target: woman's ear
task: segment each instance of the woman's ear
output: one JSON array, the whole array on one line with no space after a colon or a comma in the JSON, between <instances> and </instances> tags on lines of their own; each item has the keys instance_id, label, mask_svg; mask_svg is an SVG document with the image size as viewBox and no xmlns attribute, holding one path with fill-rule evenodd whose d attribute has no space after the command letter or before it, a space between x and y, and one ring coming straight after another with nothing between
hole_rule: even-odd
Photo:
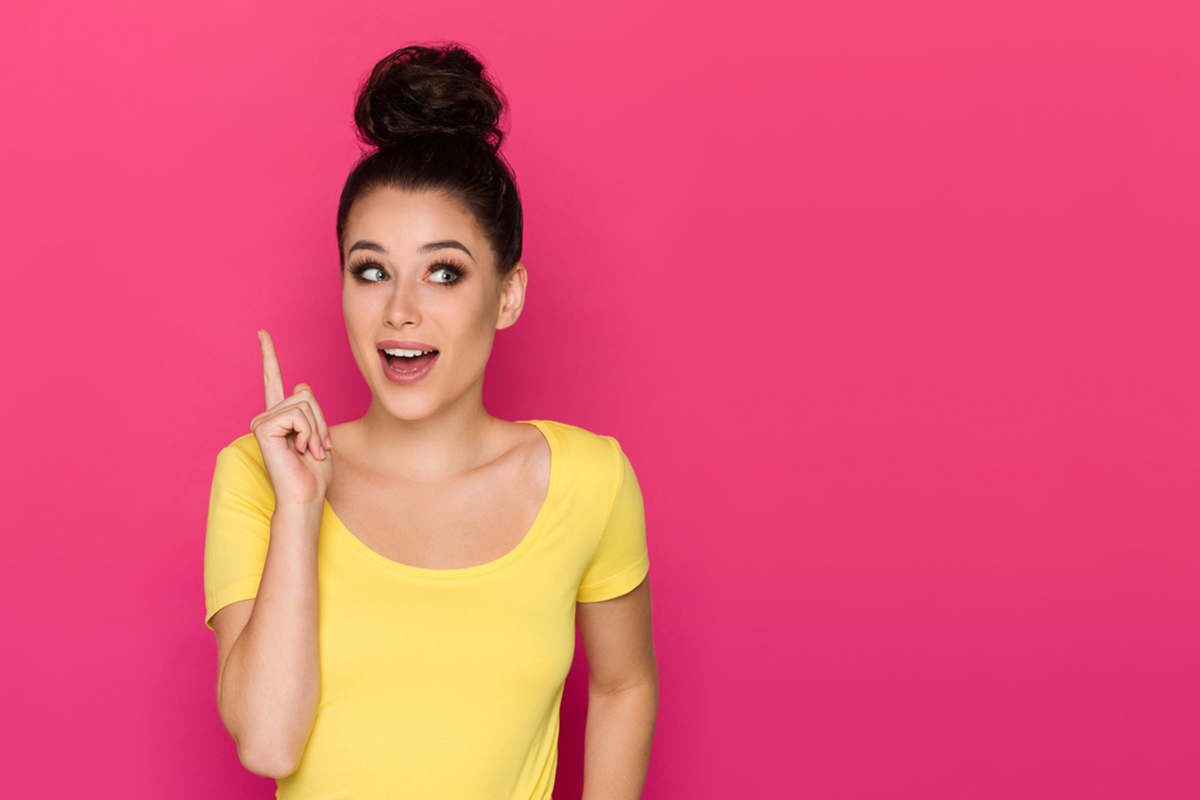
<instances>
[{"instance_id":1,"label":"woman's ear","mask_svg":"<svg viewBox=\"0 0 1200 800\"><path fill-rule=\"evenodd\" d=\"M497 330L509 327L517 321L523 307L527 282L527 273L523 265L519 261L504 280L502 287L500 308L496 325Z\"/></svg>"}]
</instances>

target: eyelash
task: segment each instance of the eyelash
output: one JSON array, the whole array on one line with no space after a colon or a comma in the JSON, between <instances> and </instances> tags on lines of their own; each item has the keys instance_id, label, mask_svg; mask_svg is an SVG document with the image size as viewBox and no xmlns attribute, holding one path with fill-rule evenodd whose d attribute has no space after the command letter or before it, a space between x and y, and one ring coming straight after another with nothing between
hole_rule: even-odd
<instances>
[{"instance_id":1,"label":"eyelash","mask_svg":"<svg viewBox=\"0 0 1200 800\"><path fill-rule=\"evenodd\" d=\"M349 271L359 283L370 284L383 282L383 280L370 280L362 278L362 274L369 269L379 269L385 276L387 272L383 265L373 259L367 258L350 267ZM450 261L437 261L431 267L432 272L444 270L448 272L454 277L450 280L433 282L447 287L453 285L460 281L465 273L462 268Z\"/></svg>"}]
</instances>

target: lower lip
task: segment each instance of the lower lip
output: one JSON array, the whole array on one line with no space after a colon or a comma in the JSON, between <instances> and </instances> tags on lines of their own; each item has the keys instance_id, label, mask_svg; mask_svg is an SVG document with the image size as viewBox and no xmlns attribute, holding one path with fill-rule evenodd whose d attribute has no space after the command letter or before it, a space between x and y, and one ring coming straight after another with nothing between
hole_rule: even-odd
<instances>
[{"instance_id":1,"label":"lower lip","mask_svg":"<svg viewBox=\"0 0 1200 800\"><path fill-rule=\"evenodd\" d=\"M436 354L422 366L412 371L400 371L389 365L386 353L381 350L378 353L385 377L394 383L401 384L411 384L420 380L429 374L441 353Z\"/></svg>"}]
</instances>

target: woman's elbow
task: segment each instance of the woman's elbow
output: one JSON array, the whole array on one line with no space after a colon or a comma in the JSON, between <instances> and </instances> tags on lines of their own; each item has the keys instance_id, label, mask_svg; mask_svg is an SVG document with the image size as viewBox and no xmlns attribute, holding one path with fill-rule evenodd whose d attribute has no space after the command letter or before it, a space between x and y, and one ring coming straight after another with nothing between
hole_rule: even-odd
<instances>
[{"instance_id":1,"label":"woman's elbow","mask_svg":"<svg viewBox=\"0 0 1200 800\"><path fill-rule=\"evenodd\" d=\"M300 759L295 755L276 748L269 748L245 746L238 743L238 756L241 763L248 771L261 776L276 779L284 779L296 771Z\"/></svg>"},{"instance_id":2,"label":"woman's elbow","mask_svg":"<svg viewBox=\"0 0 1200 800\"><path fill-rule=\"evenodd\" d=\"M298 768L304 747L302 743L298 749L294 746L289 747L280 736L281 732L268 732L249 725L247 720L238 718L229 707L221 707L218 702L221 719L234 741L240 763L249 771L260 776L278 779L286 778Z\"/></svg>"}]
</instances>

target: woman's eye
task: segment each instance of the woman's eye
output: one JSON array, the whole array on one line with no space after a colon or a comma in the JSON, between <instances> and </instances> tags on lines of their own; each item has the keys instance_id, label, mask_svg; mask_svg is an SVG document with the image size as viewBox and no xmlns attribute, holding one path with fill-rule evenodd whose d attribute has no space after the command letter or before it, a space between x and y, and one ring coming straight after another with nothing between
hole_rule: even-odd
<instances>
[{"instance_id":1,"label":"woman's eye","mask_svg":"<svg viewBox=\"0 0 1200 800\"><path fill-rule=\"evenodd\" d=\"M372 282L377 282L385 279L386 276L382 269L377 267L368 267L357 274L365 280Z\"/></svg>"},{"instance_id":2,"label":"woman's eye","mask_svg":"<svg viewBox=\"0 0 1200 800\"><path fill-rule=\"evenodd\" d=\"M448 284L453 283L460 277L454 271L444 267L435 269L432 274L434 282Z\"/></svg>"}]
</instances>

